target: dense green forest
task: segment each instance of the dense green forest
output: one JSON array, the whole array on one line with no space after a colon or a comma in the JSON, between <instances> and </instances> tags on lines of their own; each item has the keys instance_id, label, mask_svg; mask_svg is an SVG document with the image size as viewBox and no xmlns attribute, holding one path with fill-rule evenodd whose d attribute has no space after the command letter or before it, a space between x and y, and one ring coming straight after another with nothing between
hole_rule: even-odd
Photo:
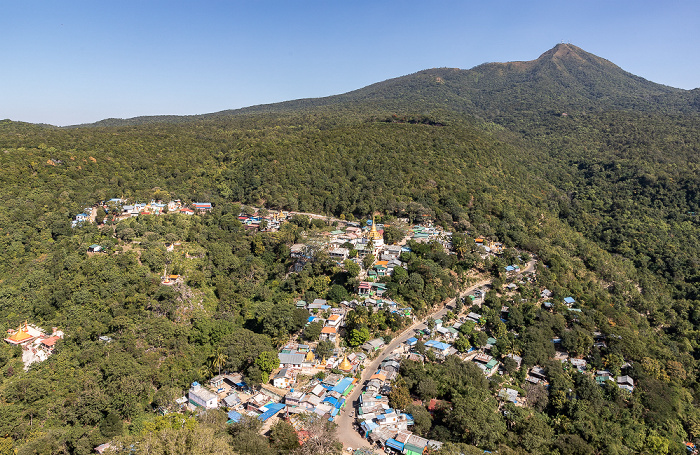
<instances>
[{"instance_id":1,"label":"dense green forest","mask_svg":"<svg viewBox=\"0 0 700 455\"><path fill-rule=\"evenodd\" d=\"M242 371L252 383L260 382L268 371L261 360L303 327L308 313L293 306L295 299L351 294L357 279L324 256L299 273L290 273L289 247L310 230L332 228L289 222L276 233L249 232L237 219L242 204L360 219L378 211L385 218L431 219L456 233L457 256L418 246L406 259L406 273L386 280L391 297L411 305L419 314L456 292L465 273L476 268L503 280L501 269L512 257L483 262L470 241L476 235L504 243L510 256L515 246L538 256L537 282L520 288L517 298L492 292L486 299L487 330L497 332L499 307L509 305L510 346L497 346L503 352L519 352L526 366L540 365L546 368L551 388L524 390L524 368L489 382L473 365L459 362L404 364L393 397L416 417L417 432L447 442L445 453L470 453L474 446L506 453L563 454L685 453L684 442L699 440L700 233L700 108L698 94L661 86L626 73L611 63L569 45L559 45L536 61L483 65L472 70L432 69L335 97L290 102L202 116L110 120L66 129L8 121L0 121L0 252L0 328L5 331L28 319L43 327L59 326L67 335L50 358L23 371L20 349L0 344L0 453L91 453L95 446L118 435L127 443L162 436L188 444L217 439L226 445L195 448L203 453L289 453L295 446L256 438L254 428L227 428L216 415L178 426L155 415L154 410L169 405L193 381L209 377L214 359L224 354L226 369ZM114 197L213 202L213 212L202 216L144 216L119 222L71 228L71 220L86 207ZM587 357L594 368L619 369L625 361L638 386L632 394L605 386L552 360L552 337L563 337L570 351ZM552 312L533 304L542 288L553 290L553 300L574 295L582 310L578 315L556 306ZM494 394L506 382L528 396L528 406L499 409ZM407 396L451 403L431 415L424 408L405 402ZM187 279L181 287L161 287L159 277L165 267ZM590 348L588 339L595 330L607 336L607 348ZM384 317L371 328L385 331L401 325ZM90 244L104 245L106 254L87 254ZM164 246L179 239L183 249L170 253Z\"/></svg>"}]
</instances>

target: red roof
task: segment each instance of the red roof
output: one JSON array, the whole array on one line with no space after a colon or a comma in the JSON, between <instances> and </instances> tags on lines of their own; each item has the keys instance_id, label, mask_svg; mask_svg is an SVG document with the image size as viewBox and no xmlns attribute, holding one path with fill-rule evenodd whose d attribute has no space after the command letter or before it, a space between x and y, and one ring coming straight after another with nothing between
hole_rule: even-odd
<instances>
[{"instance_id":1,"label":"red roof","mask_svg":"<svg viewBox=\"0 0 700 455\"><path fill-rule=\"evenodd\" d=\"M42 340L41 339L41 343L48 347L53 347L55 344L60 338L57 336L51 336L53 337L46 338Z\"/></svg>"}]
</instances>

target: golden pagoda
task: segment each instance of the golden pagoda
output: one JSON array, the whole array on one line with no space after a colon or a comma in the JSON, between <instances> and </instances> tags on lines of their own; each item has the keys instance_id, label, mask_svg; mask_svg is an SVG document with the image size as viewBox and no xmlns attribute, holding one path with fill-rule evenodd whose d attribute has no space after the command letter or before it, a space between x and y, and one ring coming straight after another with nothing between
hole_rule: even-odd
<instances>
[{"instance_id":1,"label":"golden pagoda","mask_svg":"<svg viewBox=\"0 0 700 455\"><path fill-rule=\"evenodd\" d=\"M315 356L312 351L310 351L306 354L305 361L308 363L314 362Z\"/></svg>"},{"instance_id":2,"label":"golden pagoda","mask_svg":"<svg viewBox=\"0 0 700 455\"><path fill-rule=\"evenodd\" d=\"M25 321L24 329L20 323L20 325L15 333L5 339L8 343L13 344L21 344L36 337L30 334L27 322Z\"/></svg>"},{"instance_id":3,"label":"golden pagoda","mask_svg":"<svg viewBox=\"0 0 700 455\"><path fill-rule=\"evenodd\" d=\"M349 371L352 369L352 365L347 358L347 356L344 356L344 357L338 368L342 371Z\"/></svg>"},{"instance_id":4,"label":"golden pagoda","mask_svg":"<svg viewBox=\"0 0 700 455\"><path fill-rule=\"evenodd\" d=\"M372 222L372 226L368 236L369 239L374 241L376 240L380 240L383 238L381 234L377 231L376 227L376 223L373 215Z\"/></svg>"}]
</instances>

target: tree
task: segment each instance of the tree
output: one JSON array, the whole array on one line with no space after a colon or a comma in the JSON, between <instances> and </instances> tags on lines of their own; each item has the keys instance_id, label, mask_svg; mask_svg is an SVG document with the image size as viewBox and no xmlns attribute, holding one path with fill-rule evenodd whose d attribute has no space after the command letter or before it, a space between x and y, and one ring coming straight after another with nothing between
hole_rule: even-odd
<instances>
[{"instance_id":1,"label":"tree","mask_svg":"<svg viewBox=\"0 0 700 455\"><path fill-rule=\"evenodd\" d=\"M293 426L287 422L281 420L272 426L270 433L270 442L272 447L277 450L278 455L287 454L296 449L300 446L297 434Z\"/></svg>"},{"instance_id":2,"label":"tree","mask_svg":"<svg viewBox=\"0 0 700 455\"><path fill-rule=\"evenodd\" d=\"M319 359L327 359L332 356L333 352L335 349L335 344L330 341L322 341L317 344L316 350L316 357Z\"/></svg>"},{"instance_id":3,"label":"tree","mask_svg":"<svg viewBox=\"0 0 700 455\"><path fill-rule=\"evenodd\" d=\"M472 334L471 341L473 345L479 348L480 348L486 345L488 340L488 337L485 332L481 331L477 331Z\"/></svg>"},{"instance_id":4,"label":"tree","mask_svg":"<svg viewBox=\"0 0 700 455\"><path fill-rule=\"evenodd\" d=\"M363 266L365 270L369 270L373 265L375 261L375 258L373 254L367 254L362 260Z\"/></svg>"},{"instance_id":5,"label":"tree","mask_svg":"<svg viewBox=\"0 0 700 455\"><path fill-rule=\"evenodd\" d=\"M360 327L358 328L354 328L349 331L347 340L349 345L353 347L358 346L364 343L369 339L370 335L369 331L367 327Z\"/></svg>"},{"instance_id":6,"label":"tree","mask_svg":"<svg viewBox=\"0 0 700 455\"><path fill-rule=\"evenodd\" d=\"M304 329L302 335L305 340L310 341L316 341L319 339L323 326L321 322L316 321L308 324Z\"/></svg>"},{"instance_id":7,"label":"tree","mask_svg":"<svg viewBox=\"0 0 700 455\"><path fill-rule=\"evenodd\" d=\"M279 358L276 352L272 351L263 351L258 357L255 362L255 365L261 370L262 374L262 382L264 383L268 382L269 378L269 374L274 370L280 366Z\"/></svg>"},{"instance_id":8,"label":"tree","mask_svg":"<svg viewBox=\"0 0 700 455\"><path fill-rule=\"evenodd\" d=\"M333 302L338 303L342 301L348 300L350 296L347 291L343 286L337 284L333 284L330 288L327 294L327 298Z\"/></svg>"},{"instance_id":9,"label":"tree","mask_svg":"<svg viewBox=\"0 0 700 455\"><path fill-rule=\"evenodd\" d=\"M255 418L245 416L237 423L232 424L229 428L229 432L233 438L233 444L237 453L247 455L273 455L274 453L270 447L267 439L259 434L259 432L262 426L262 422Z\"/></svg>"},{"instance_id":10,"label":"tree","mask_svg":"<svg viewBox=\"0 0 700 455\"><path fill-rule=\"evenodd\" d=\"M455 349L462 353L467 352L468 352L471 347L468 337L461 335L460 334L454 344Z\"/></svg>"},{"instance_id":11,"label":"tree","mask_svg":"<svg viewBox=\"0 0 700 455\"><path fill-rule=\"evenodd\" d=\"M504 369L505 369L507 373L512 375L515 371L517 371L518 366L517 362L513 359L509 357L504 357L502 363Z\"/></svg>"},{"instance_id":12,"label":"tree","mask_svg":"<svg viewBox=\"0 0 700 455\"><path fill-rule=\"evenodd\" d=\"M392 387L391 391L389 395L389 403L392 408L403 410L407 408L411 403L412 401L410 396L410 392L404 380L400 379L395 381Z\"/></svg>"},{"instance_id":13,"label":"tree","mask_svg":"<svg viewBox=\"0 0 700 455\"><path fill-rule=\"evenodd\" d=\"M412 404L408 406L404 411L412 416L414 420L413 432L421 436L427 436L432 426L432 417L425 407L418 405Z\"/></svg>"},{"instance_id":14,"label":"tree","mask_svg":"<svg viewBox=\"0 0 700 455\"><path fill-rule=\"evenodd\" d=\"M434 379L430 377L428 377L419 382L417 389L417 393L423 401L428 401L433 398L436 398L438 394L438 386Z\"/></svg>"},{"instance_id":15,"label":"tree","mask_svg":"<svg viewBox=\"0 0 700 455\"><path fill-rule=\"evenodd\" d=\"M309 435L309 439L306 440L303 445L294 451L294 455L340 455L344 447L338 441L336 433L336 424L330 422L326 419L311 415L304 420L304 428Z\"/></svg>"},{"instance_id":16,"label":"tree","mask_svg":"<svg viewBox=\"0 0 700 455\"><path fill-rule=\"evenodd\" d=\"M110 412L102 422L100 425L100 431L104 437L109 438L116 436L121 435L123 431L123 423L119 416L115 414Z\"/></svg>"},{"instance_id":17,"label":"tree","mask_svg":"<svg viewBox=\"0 0 700 455\"><path fill-rule=\"evenodd\" d=\"M218 374L221 375L221 369L225 364L228 358L228 357L223 351L221 347L217 347L212 360L212 368L218 369Z\"/></svg>"},{"instance_id":18,"label":"tree","mask_svg":"<svg viewBox=\"0 0 700 455\"><path fill-rule=\"evenodd\" d=\"M343 263L346 270L348 274L351 278L356 278L359 274L361 270L359 265L355 262L351 260L347 259L343 262Z\"/></svg>"},{"instance_id":19,"label":"tree","mask_svg":"<svg viewBox=\"0 0 700 455\"><path fill-rule=\"evenodd\" d=\"M497 412L497 404L487 389L470 389L466 395L457 397L453 403L453 408L449 415L449 422L454 432L462 437L465 442L479 446L494 447L501 439L506 431L506 427L500 413Z\"/></svg>"}]
</instances>

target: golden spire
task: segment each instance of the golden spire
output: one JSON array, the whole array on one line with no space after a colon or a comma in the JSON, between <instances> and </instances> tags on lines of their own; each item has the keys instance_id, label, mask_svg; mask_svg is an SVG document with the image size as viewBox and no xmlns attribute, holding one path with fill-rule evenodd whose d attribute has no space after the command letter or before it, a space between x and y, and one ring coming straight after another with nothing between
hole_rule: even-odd
<instances>
[{"instance_id":1,"label":"golden spire","mask_svg":"<svg viewBox=\"0 0 700 455\"><path fill-rule=\"evenodd\" d=\"M368 237L372 240L377 240L381 238L381 236L378 232L376 227L376 223L373 214L372 219L372 226Z\"/></svg>"},{"instance_id":2,"label":"golden spire","mask_svg":"<svg viewBox=\"0 0 700 455\"><path fill-rule=\"evenodd\" d=\"M347 356L344 356L343 361L340 363L339 368L339 369L345 371L349 371L351 368L352 370L352 365L347 358Z\"/></svg>"}]
</instances>

